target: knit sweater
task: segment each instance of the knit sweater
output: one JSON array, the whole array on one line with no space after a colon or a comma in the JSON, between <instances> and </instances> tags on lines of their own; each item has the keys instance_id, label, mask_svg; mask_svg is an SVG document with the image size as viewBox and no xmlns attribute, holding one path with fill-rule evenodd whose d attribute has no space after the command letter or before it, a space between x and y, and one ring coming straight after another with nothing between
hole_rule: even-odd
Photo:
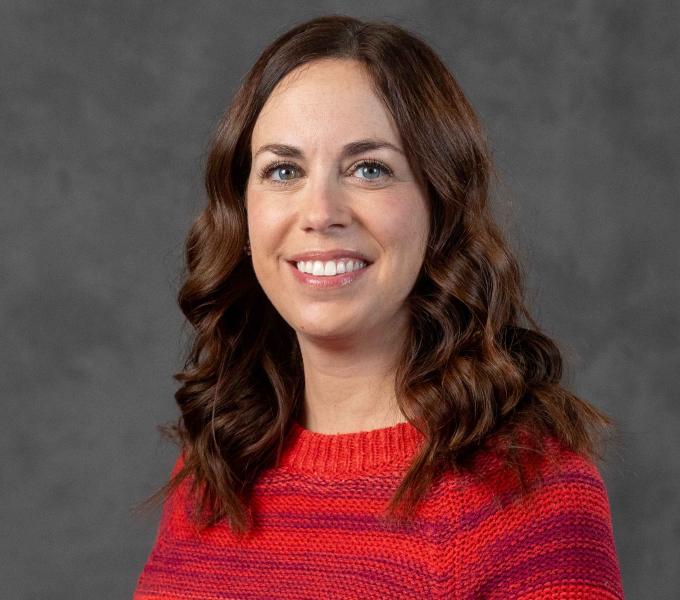
<instances>
[{"instance_id":1,"label":"knit sweater","mask_svg":"<svg viewBox=\"0 0 680 600\"><path fill-rule=\"evenodd\" d=\"M551 438L547 441L550 459L539 461L541 483L521 497L511 474L482 478L452 471L439 476L409 522L385 520L383 511L424 438L409 422L370 431L329 435L313 432L294 422L278 465L261 473L252 496L256 527L243 540L236 537L225 523L200 531L190 516L192 506L188 479L166 500L154 545L137 583L134 600L179 599L384 599L394 598L568 600L624 598L606 488L595 465ZM479 457L476 469L491 474L499 463L494 453Z\"/></svg>"}]
</instances>

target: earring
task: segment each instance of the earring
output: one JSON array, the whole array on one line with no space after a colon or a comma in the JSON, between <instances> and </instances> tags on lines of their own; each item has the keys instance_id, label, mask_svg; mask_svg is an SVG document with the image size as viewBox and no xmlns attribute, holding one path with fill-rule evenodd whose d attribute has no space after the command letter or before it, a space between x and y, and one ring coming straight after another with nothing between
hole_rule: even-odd
<instances>
[{"instance_id":1,"label":"earring","mask_svg":"<svg viewBox=\"0 0 680 600\"><path fill-rule=\"evenodd\" d=\"M246 255L250 256L251 255L251 251L249 239L244 247L244 248Z\"/></svg>"}]
</instances>

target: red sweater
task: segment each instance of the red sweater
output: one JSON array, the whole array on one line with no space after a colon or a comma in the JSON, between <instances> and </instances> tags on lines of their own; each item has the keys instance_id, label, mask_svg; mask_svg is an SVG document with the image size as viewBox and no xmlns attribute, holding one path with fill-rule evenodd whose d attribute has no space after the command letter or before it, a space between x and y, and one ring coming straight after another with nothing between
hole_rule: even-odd
<instances>
[{"instance_id":1,"label":"red sweater","mask_svg":"<svg viewBox=\"0 0 680 600\"><path fill-rule=\"evenodd\" d=\"M332 435L316 433L294 424L278 467L264 471L255 487L253 499L256 528L241 542L221 523L200 533L189 517L190 508L187 481L166 501L155 544L139 579L134 600L167 599L322 599L345 598L378 599L398 598L564 600L623 598L607 493L596 466L550 439L552 460L540 463L543 484L519 501L510 476L492 478L483 483L468 475L449 473L437 479L410 524L388 524L381 514L423 438L409 422L371 431ZM498 460L490 455L479 459L480 469L490 469Z\"/></svg>"}]
</instances>

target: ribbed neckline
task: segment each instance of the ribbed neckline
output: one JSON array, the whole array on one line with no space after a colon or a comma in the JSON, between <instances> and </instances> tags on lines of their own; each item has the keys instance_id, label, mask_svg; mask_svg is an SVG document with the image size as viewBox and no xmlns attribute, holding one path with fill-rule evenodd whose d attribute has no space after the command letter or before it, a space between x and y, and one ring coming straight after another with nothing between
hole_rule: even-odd
<instances>
[{"instance_id":1,"label":"ribbed neckline","mask_svg":"<svg viewBox=\"0 0 680 600\"><path fill-rule=\"evenodd\" d=\"M425 437L409 421L391 426L372 430L338 434L322 434L307 429L294 420L288 434L279 465L289 471L328 476L340 476L387 472L405 466L413 457Z\"/></svg>"}]
</instances>

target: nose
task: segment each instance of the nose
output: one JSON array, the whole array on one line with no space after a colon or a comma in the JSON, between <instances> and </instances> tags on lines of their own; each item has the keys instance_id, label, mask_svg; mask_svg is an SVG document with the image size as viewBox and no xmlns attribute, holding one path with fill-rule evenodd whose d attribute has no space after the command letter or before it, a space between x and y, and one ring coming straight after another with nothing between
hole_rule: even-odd
<instances>
[{"instance_id":1,"label":"nose","mask_svg":"<svg viewBox=\"0 0 680 600\"><path fill-rule=\"evenodd\" d=\"M347 227L351 222L351 212L346 193L342 190L340 184L331 176L325 177L310 178L309 184L301 192L302 196L299 206L299 219L301 228L309 232L313 231L322 232L335 227Z\"/></svg>"}]
</instances>

